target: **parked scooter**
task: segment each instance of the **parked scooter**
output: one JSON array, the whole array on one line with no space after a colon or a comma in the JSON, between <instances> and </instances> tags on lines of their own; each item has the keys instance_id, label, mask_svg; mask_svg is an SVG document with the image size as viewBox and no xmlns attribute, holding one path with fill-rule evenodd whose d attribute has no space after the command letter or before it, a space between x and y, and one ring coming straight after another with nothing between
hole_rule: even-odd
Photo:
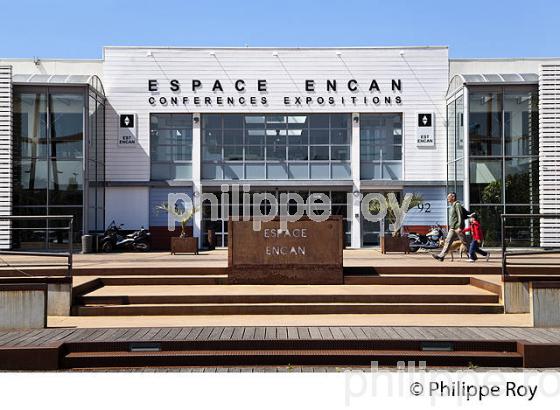
<instances>
[{"instance_id":1,"label":"parked scooter","mask_svg":"<svg viewBox=\"0 0 560 410\"><path fill-rule=\"evenodd\" d=\"M150 232L143 227L139 230L129 234L125 235L122 234L122 224L117 226L113 220L107 228L101 241L101 250L106 253L118 250L133 250L146 252L150 250Z\"/></svg>"},{"instance_id":2,"label":"parked scooter","mask_svg":"<svg viewBox=\"0 0 560 410\"><path fill-rule=\"evenodd\" d=\"M425 235L416 233L408 233L409 243L409 247L411 252L415 252L419 249L423 249L430 250L439 248L441 241L445 236L443 228L439 225L431 226L431 230Z\"/></svg>"}]
</instances>

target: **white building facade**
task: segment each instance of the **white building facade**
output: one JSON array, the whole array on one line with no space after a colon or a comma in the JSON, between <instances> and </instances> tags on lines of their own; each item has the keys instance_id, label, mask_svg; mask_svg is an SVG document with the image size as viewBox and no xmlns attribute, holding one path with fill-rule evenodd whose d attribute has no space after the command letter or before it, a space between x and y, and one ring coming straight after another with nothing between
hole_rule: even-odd
<instances>
[{"instance_id":1,"label":"white building facade","mask_svg":"<svg viewBox=\"0 0 560 410\"><path fill-rule=\"evenodd\" d=\"M331 197L331 211L344 217L347 245L355 248L378 244L384 225L365 221L360 212L360 199L369 192L395 193L401 198L407 193L421 193L424 204L411 210L405 221L406 230L421 231L435 224L446 225L446 190L457 190L468 207L471 190L492 190L472 183L502 181L503 196L491 212L505 211L507 171L497 175L493 168L505 170L509 157L505 151L485 162L470 163L468 148L458 156L456 148L475 137L470 131L481 129L480 123L455 126L469 116L456 116L459 93L463 99L478 86L499 88L500 98L522 86L538 106L540 70L553 70L558 60L516 60L498 61L467 60L449 61L447 47L295 48L213 48L105 47L102 61L48 61L0 60L0 148L3 159L0 212L15 215L75 212L79 234L100 231L113 220L129 229L149 226L157 243L168 243L167 218L155 210L172 193L195 195L210 192L221 193L223 184L248 184L252 193L269 192L276 196L289 191L305 196L320 191ZM212 220L205 204L193 219L192 230L204 246L209 228L216 232L217 246L227 246L227 217ZM538 213L544 196L556 194L537 181L559 175L548 166L545 173L536 166L535 195L529 199L528 212ZM538 141L539 127L528 123L532 116L519 110L519 133L537 132L537 136L515 135L516 139ZM454 79L457 74L523 73L518 77L485 77L476 84ZM549 145L515 157L539 160L540 152L554 162L559 152ZM508 108L501 110L500 148L507 145ZM33 239L12 237L6 232L0 236L4 247ZM545 105L538 113L555 121L555 106ZM560 87L550 75L540 96ZM493 113L469 117L486 125ZM448 137L450 130L449 103L453 103L452 139ZM550 142L559 135L557 128L546 131ZM479 198L474 208L485 213ZM526 103L527 94L518 97Z\"/></svg>"}]
</instances>

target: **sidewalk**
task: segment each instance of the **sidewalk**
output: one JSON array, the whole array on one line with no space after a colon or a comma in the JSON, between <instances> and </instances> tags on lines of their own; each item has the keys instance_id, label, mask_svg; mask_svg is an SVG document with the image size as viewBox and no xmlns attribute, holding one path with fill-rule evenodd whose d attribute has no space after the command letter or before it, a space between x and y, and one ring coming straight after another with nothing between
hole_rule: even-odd
<instances>
[{"instance_id":1,"label":"sidewalk","mask_svg":"<svg viewBox=\"0 0 560 410\"><path fill-rule=\"evenodd\" d=\"M73 258L74 268L87 267L146 267L150 266L159 267L227 267L227 249L218 249L211 251L201 251L199 255L183 254L172 255L168 252L151 252L147 253L129 252L102 254L75 254ZM433 266L461 266L470 267L483 265L497 267L501 267L501 252L492 250L490 261L479 260L474 265L466 262L466 255L461 259L457 253L452 261L450 256L442 263L432 258L429 252L421 251L409 254L392 253L383 255L377 248L363 248L361 249L344 249L344 266L350 267L357 266L378 266L382 267L399 266L416 266L420 267ZM53 258L37 256L17 255L0 255L0 270L7 264L23 264L30 266L53 262ZM63 262L62 259L54 262ZM560 261L560 257L556 258Z\"/></svg>"}]
</instances>

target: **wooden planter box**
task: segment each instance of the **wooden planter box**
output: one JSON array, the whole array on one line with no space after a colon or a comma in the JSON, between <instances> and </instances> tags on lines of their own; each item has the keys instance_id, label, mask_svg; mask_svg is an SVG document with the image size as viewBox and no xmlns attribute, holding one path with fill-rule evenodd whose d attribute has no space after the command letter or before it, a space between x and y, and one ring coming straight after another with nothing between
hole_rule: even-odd
<instances>
[{"instance_id":1,"label":"wooden planter box","mask_svg":"<svg viewBox=\"0 0 560 410\"><path fill-rule=\"evenodd\" d=\"M198 237L187 237L183 238L177 237L171 237L171 254L182 253L189 253L198 254Z\"/></svg>"},{"instance_id":2,"label":"wooden planter box","mask_svg":"<svg viewBox=\"0 0 560 410\"><path fill-rule=\"evenodd\" d=\"M406 254L410 253L409 241L407 237L401 237L403 236L395 237L391 236L393 235L385 235L381 237L381 253L384 254L388 252L403 252Z\"/></svg>"}]
</instances>

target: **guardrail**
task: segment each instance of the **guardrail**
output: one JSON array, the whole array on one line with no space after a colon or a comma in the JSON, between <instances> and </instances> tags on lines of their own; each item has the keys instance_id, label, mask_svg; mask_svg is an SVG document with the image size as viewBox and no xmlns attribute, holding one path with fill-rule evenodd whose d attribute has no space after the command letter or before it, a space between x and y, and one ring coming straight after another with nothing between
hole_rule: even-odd
<instances>
[{"instance_id":1,"label":"guardrail","mask_svg":"<svg viewBox=\"0 0 560 410\"><path fill-rule=\"evenodd\" d=\"M531 268L536 267L545 267L550 268L557 267L560 273L560 257L557 260L547 257L545 262L539 261L543 258L526 258L521 262L515 261L515 257L527 257L544 255L547 256L556 254L560 256L560 251L560 247L545 246L541 242L541 237L542 221L548 219L553 219L558 221L560 227L560 214L502 214L501 219L502 277L506 280L512 275L508 267L523 266ZM511 224L516 220L523 220L523 219L531 221L529 229L530 238L525 240L530 243L522 248L525 249L516 248L519 250L508 250L508 246L507 231L514 229L519 231L523 230L523 224ZM535 276L534 270L526 276ZM553 279L558 280L558 275ZM515 276L524 276L519 274Z\"/></svg>"},{"instance_id":2,"label":"guardrail","mask_svg":"<svg viewBox=\"0 0 560 410\"><path fill-rule=\"evenodd\" d=\"M0 221L7 221L12 222L17 221L26 221L41 220L45 221L45 226L31 227L18 226L14 227L12 223L8 226L1 226L0 231L7 230L11 232L18 231L46 231L45 246L48 240L48 233L52 231L59 231L68 232L67 236L66 251L48 251L16 250L10 249L8 250L0 249L0 255L26 255L31 256L54 257L67 258L66 264L41 263L43 264L9 264L10 267L18 268L27 266L42 267L67 266L66 275L68 277L72 276L73 258L73 239L74 233L73 226L74 216L70 215L34 215L30 216L0 216ZM55 220L68 222L64 226L52 226L48 223Z\"/></svg>"}]
</instances>

